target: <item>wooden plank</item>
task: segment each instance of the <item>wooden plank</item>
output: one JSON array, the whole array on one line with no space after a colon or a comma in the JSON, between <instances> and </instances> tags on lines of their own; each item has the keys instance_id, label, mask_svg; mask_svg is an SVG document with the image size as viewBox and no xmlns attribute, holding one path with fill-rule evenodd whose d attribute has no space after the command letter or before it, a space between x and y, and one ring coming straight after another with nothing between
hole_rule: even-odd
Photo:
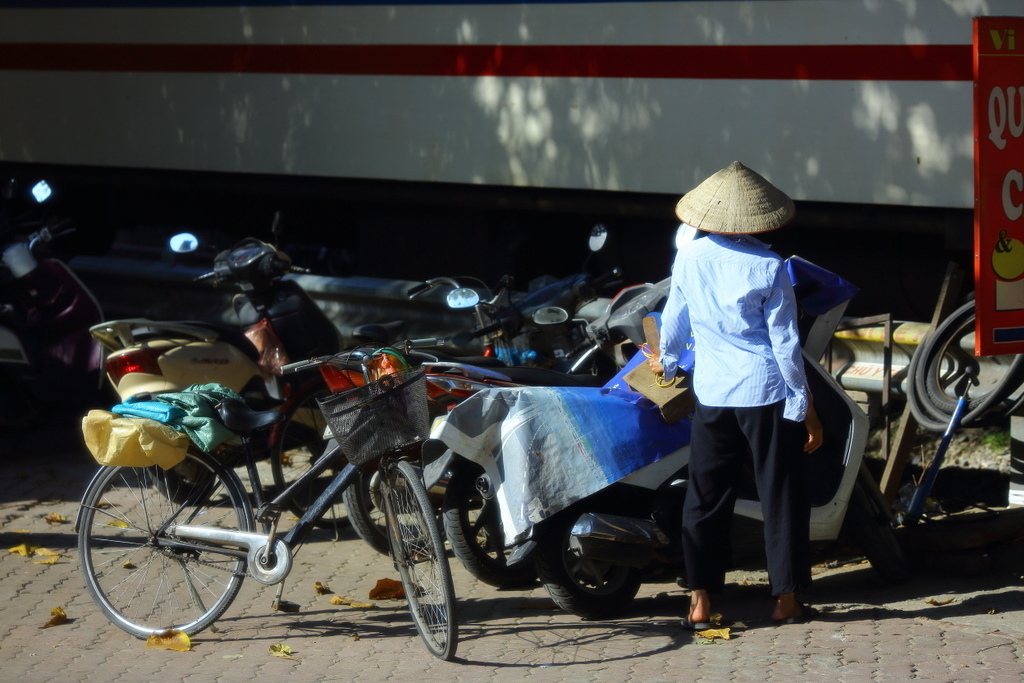
<instances>
[{"instance_id":1,"label":"wooden plank","mask_svg":"<svg viewBox=\"0 0 1024 683\"><path fill-rule=\"evenodd\" d=\"M907 403L904 409L891 451L887 453L886 464L880 483L880 487L883 495L890 506L895 501L910 452L915 443L918 425ZM929 330L929 334L952 312L962 284L963 270L954 263L948 263L942 287L939 293ZM919 352L928 335L925 336L915 353ZM907 381L913 381L912 377Z\"/></svg>"},{"instance_id":2,"label":"wooden plank","mask_svg":"<svg viewBox=\"0 0 1024 683\"><path fill-rule=\"evenodd\" d=\"M924 552L965 550L982 547L995 542L1014 540L1024 536L1024 507L981 510L974 509L930 519L911 526L903 527L897 532L901 541L910 549Z\"/></svg>"}]
</instances>

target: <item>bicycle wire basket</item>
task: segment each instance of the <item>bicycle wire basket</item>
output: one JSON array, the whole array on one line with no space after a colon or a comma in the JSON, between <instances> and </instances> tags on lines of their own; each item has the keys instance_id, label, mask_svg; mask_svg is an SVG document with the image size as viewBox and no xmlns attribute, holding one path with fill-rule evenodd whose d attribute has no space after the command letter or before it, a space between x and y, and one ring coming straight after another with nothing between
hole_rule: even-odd
<instances>
[{"instance_id":1,"label":"bicycle wire basket","mask_svg":"<svg viewBox=\"0 0 1024 683\"><path fill-rule=\"evenodd\" d=\"M384 376L376 381L357 388L335 394L317 401L331 431L351 464L361 466L386 453L392 452L427 438L430 424L428 410L425 371L420 367Z\"/></svg>"}]
</instances>

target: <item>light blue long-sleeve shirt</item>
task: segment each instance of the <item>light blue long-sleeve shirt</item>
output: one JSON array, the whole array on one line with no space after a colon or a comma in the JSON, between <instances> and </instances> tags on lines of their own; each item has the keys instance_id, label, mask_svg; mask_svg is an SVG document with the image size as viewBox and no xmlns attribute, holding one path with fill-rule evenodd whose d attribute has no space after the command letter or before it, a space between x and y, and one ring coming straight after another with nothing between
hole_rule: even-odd
<instances>
[{"instance_id":1,"label":"light blue long-sleeve shirt","mask_svg":"<svg viewBox=\"0 0 1024 683\"><path fill-rule=\"evenodd\" d=\"M766 405L785 400L784 418L802 422L807 411L808 395L797 325L797 309L792 285L783 260L763 242L749 235L711 234L680 245L673 267L669 297L662 315L661 342L661 360L667 376L675 375L680 352L692 332L694 340L693 388L698 399L704 405L718 407L749 407Z\"/></svg>"}]
</instances>

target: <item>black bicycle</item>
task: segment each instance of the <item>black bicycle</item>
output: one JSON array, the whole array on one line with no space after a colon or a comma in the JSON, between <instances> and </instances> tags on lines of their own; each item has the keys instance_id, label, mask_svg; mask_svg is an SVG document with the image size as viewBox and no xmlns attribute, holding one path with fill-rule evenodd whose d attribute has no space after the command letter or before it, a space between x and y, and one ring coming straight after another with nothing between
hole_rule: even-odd
<instances>
[{"instance_id":1,"label":"black bicycle","mask_svg":"<svg viewBox=\"0 0 1024 683\"><path fill-rule=\"evenodd\" d=\"M434 509L427 495L418 463L419 444L428 434L426 392L422 369L409 369L320 400L320 407L340 445L323 456L303 475L269 501L264 501L251 441L283 415L278 411L254 412L238 401L223 401L217 408L220 420L242 440L241 463L227 463L193 445L182 462L167 470L157 467L102 467L84 493L77 524L80 561L89 591L105 615L117 626L140 639L171 629L193 634L211 626L230 606L247 574L265 585L282 584L292 567L292 557L314 526L356 479L362 465L377 458L391 556L400 576L416 629L430 652L443 660L453 659L459 639L453 583ZM339 471L290 530L277 534L278 521L295 496L332 467ZM294 362L284 371L295 371L328 363L353 365L369 355L354 358L352 353ZM252 482L249 493L232 468L244 464Z\"/></svg>"}]
</instances>

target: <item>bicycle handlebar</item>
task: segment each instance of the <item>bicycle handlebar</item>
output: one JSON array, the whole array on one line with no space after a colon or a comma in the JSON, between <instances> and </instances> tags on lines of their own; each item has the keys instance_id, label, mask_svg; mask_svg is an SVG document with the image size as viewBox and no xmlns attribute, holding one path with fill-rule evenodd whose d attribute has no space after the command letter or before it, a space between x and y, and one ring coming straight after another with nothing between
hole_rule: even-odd
<instances>
[{"instance_id":1,"label":"bicycle handlebar","mask_svg":"<svg viewBox=\"0 0 1024 683\"><path fill-rule=\"evenodd\" d=\"M319 356L282 365L279 369L282 374L289 374L318 367L327 364L341 365L353 369L360 368L365 360L377 353L382 349L353 349L335 354ZM423 349L443 347L445 343L445 339L433 338L423 338L421 339L410 339L384 348L393 348L407 353L414 349Z\"/></svg>"}]
</instances>

